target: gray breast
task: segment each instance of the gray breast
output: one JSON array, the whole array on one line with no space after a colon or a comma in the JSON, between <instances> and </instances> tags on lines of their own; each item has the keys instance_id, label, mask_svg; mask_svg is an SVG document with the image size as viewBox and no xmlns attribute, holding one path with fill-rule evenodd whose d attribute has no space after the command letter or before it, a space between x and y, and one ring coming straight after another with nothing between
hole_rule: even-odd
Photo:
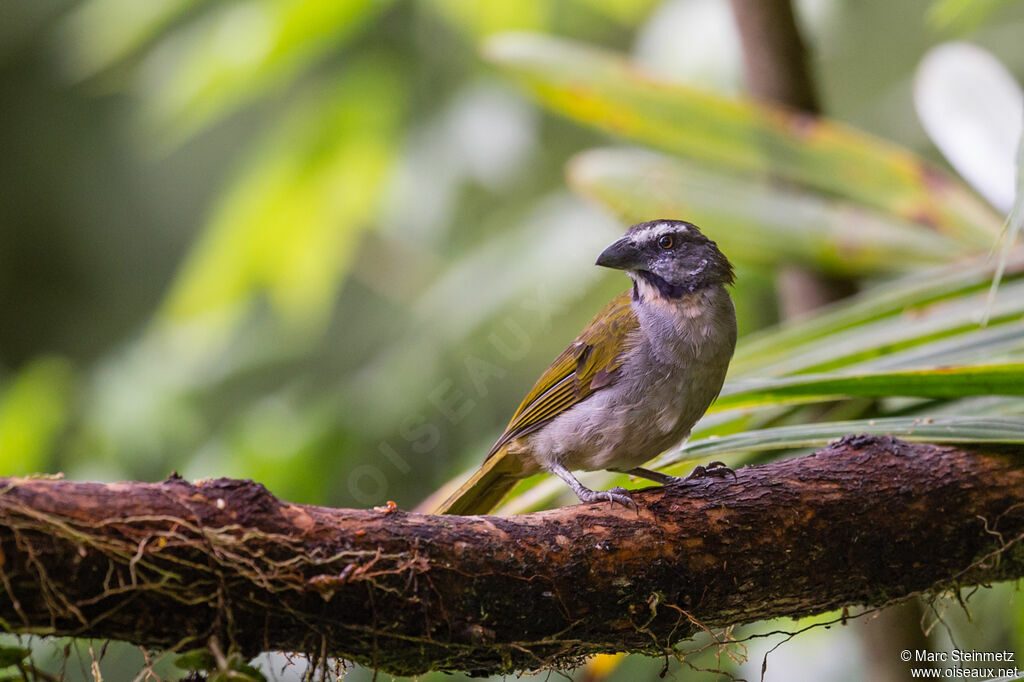
<instances>
[{"instance_id":1,"label":"gray breast","mask_svg":"<svg viewBox=\"0 0 1024 682\"><path fill-rule=\"evenodd\" d=\"M720 391L736 340L735 315L730 297L723 287L713 287L677 301L633 302L641 326L628 338L628 358L621 367L616 381L567 411L530 437L521 456L534 460L538 469L555 459L571 469L627 469L639 466L684 439Z\"/></svg>"}]
</instances>

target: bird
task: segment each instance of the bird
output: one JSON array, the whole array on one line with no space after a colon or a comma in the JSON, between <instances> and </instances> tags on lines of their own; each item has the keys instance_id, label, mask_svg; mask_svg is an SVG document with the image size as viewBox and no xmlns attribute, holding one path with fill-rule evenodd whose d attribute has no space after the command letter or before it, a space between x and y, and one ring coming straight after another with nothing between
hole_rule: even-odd
<instances>
[{"instance_id":1,"label":"bird","mask_svg":"<svg viewBox=\"0 0 1024 682\"><path fill-rule=\"evenodd\" d=\"M735 474L720 461L698 467L684 479L643 468L643 464L684 439L719 394L736 344L737 328L734 306L726 287L735 281L732 265L715 243L695 225L684 220L660 219L635 224L598 256L595 265L625 271L633 286L609 302L539 378L489 452L482 466L437 508L433 513L466 515L491 513L520 479L546 470L564 480L582 502L608 501L636 508L628 491L620 487L598 492L585 487L571 471L609 470L626 473L665 485L695 477Z\"/></svg>"}]
</instances>

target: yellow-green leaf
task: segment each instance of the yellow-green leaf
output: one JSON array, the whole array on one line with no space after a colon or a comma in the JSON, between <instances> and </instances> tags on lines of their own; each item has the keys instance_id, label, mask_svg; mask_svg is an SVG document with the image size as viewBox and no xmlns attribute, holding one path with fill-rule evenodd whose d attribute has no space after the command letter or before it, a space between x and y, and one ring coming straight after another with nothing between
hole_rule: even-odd
<instances>
[{"instance_id":1,"label":"yellow-green leaf","mask_svg":"<svg viewBox=\"0 0 1024 682\"><path fill-rule=\"evenodd\" d=\"M988 248L1000 228L1001 219L960 182L901 147L826 118L817 118L749 100L735 99L691 87L664 82L618 55L564 40L528 34L515 34L492 37L484 49L490 60L507 70L540 102L576 120L615 135L738 172L794 182L816 190L855 200L879 211L928 226L973 247Z\"/></svg>"},{"instance_id":2,"label":"yellow-green leaf","mask_svg":"<svg viewBox=\"0 0 1024 682\"><path fill-rule=\"evenodd\" d=\"M184 138L250 99L287 82L316 59L345 43L369 18L388 4L386 0L243 0L229 3L218 3L191 23L173 32L150 52L138 74L149 117L172 143Z\"/></svg>"},{"instance_id":3,"label":"yellow-green leaf","mask_svg":"<svg viewBox=\"0 0 1024 682\"><path fill-rule=\"evenodd\" d=\"M837 333L887 317L903 316L909 325L942 302L969 296L979 305L976 294L989 284L997 267L981 258L976 258L971 261L954 263L926 270L895 280L885 281L850 298L817 311L813 316L760 331L742 338L732 362L736 373L743 373L790 355L795 347L805 347ZM1005 271L1007 281L1015 281L1024 276L1024 249L1009 255ZM821 344L832 342L824 339Z\"/></svg>"},{"instance_id":4,"label":"yellow-green leaf","mask_svg":"<svg viewBox=\"0 0 1024 682\"><path fill-rule=\"evenodd\" d=\"M963 246L929 228L843 201L808 192L800 188L774 185L764 179L729 175L646 150L617 148L592 150L576 156L568 166L569 181L577 191L602 203L630 224L657 217L683 216L702 227L734 261L773 266L781 261L802 263L845 275L918 268L923 264L945 263L963 253Z\"/></svg>"},{"instance_id":5,"label":"yellow-green leaf","mask_svg":"<svg viewBox=\"0 0 1024 682\"><path fill-rule=\"evenodd\" d=\"M788 377L734 381L727 385L713 407L714 411L805 402L816 402L852 397L866 397L877 398L893 396L936 398L957 398L974 395L1024 395L1024 363L944 367L908 370L822 374L805 374Z\"/></svg>"},{"instance_id":6,"label":"yellow-green leaf","mask_svg":"<svg viewBox=\"0 0 1024 682\"><path fill-rule=\"evenodd\" d=\"M363 230L372 225L380 193L392 163L404 93L395 71L383 62L371 61L351 66L341 80L314 93L297 103L288 121L257 152L214 211L210 223L179 276L163 308L164 319L180 323L214 315L228 324L260 295L265 296L276 314L303 327L322 320L346 271L355 245Z\"/></svg>"},{"instance_id":7,"label":"yellow-green leaf","mask_svg":"<svg viewBox=\"0 0 1024 682\"><path fill-rule=\"evenodd\" d=\"M940 417L901 417L857 420L788 426L753 431L691 442L676 452L659 460L659 466L666 466L676 460L687 460L743 452L750 452L824 446L833 440L849 434L888 435L911 441L945 443L1024 443L1024 417L971 417L944 416Z\"/></svg>"}]
</instances>

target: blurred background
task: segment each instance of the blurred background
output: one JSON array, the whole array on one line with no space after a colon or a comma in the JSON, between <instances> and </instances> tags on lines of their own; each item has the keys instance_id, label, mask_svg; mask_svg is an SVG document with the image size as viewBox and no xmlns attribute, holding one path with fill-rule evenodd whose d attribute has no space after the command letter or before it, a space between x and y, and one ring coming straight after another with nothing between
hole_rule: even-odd
<instances>
[{"instance_id":1,"label":"blurred background","mask_svg":"<svg viewBox=\"0 0 1024 682\"><path fill-rule=\"evenodd\" d=\"M592 261L629 223L659 217L688 218L701 225L739 266L734 296L747 347L762 352L793 302L778 298L794 271L824 301L945 270L942 281L980 273L960 290L982 291L992 274L984 263L1014 202L1024 60L1024 3L1001 0L798 0L794 7L824 125L750 105L742 39L727 0L298 0L6 1L0 11L0 475L63 472L68 478L160 480L175 470L190 479L221 476L253 478L290 502L365 507L393 500L406 509L481 460L536 377L606 301L629 284L621 273L598 271ZM804 633L771 654L765 679L902 680L909 672L896 656L905 640L939 651L954 641L1024 651L1024 611L1013 585L975 596L971 623L963 609L911 605L884 616ZM1006 246L1007 284L992 313L1002 342L988 334L972 353L1021 359L1019 264ZM657 679L664 661L633 657L575 672L576 679ZM756 679L769 641L751 640L744 665L708 650L691 661ZM39 667L90 680L89 665L64 660L64 642L34 640ZM107 679L130 679L144 662L133 647L111 647L102 662ZM978 324L948 317L928 338L964 352L953 331L976 333ZM869 415L863 400L820 407L833 419ZM262 664L267 676L295 680L302 671L270 656ZM672 677L714 679L692 671L688 661L668 665ZM1019 414L1019 402L998 404L998 414ZM165 660L156 670L166 679L180 675ZM771 424L809 421L791 414ZM806 622L760 627L796 630ZM972 413L993 413L975 398Z\"/></svg>"}]
</instances>

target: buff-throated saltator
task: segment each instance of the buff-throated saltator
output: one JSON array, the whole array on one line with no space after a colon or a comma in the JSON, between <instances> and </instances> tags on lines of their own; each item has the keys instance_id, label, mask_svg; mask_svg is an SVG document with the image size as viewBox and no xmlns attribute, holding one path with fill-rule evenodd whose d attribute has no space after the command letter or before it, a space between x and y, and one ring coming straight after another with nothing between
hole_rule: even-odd
<instances>
[{"instance_id":1,"label":"buff-throated saltator","mask_svg":"<svg viewBox=\"0 0 1024 682\"><path fill-rule=\"evenodd\" d=\"M639 466L684 439L720 392L736 342L737 330L733 304L725 286L734 282L731 264L714 243L693 224L678 220L656 220L635 225L599 255L596 265L625 270L633 282L632 289L614 298L555 360L524 399L478 471L434 511L449 514L478 514L490 512L521 478L546 470L562 478L584 502L605 500L633 506L627 490L594 491L582 485L570 471L605 469L628 473L664 484L678 479ZM720 462L694 470L700 474L730 472Z\"/></svg>"}]
</instances>

